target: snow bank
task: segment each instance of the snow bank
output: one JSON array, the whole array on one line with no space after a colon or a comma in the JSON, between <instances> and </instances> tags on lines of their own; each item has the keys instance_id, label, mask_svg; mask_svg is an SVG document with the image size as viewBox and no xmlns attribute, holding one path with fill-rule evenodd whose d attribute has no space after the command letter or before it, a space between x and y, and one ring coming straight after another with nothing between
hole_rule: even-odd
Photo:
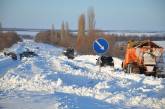
<instances>
[{"instance_id":1,"label":"snow bank","mask_svg":"<svg viewBox=\"0 0 165 109\"><path fill-rule=\"evenodd\" d=\"M122 71L114 70L117 69L121 69L121 65L122 61L118 58L114 58L115 68L107 66L108 67L102 67L101 72L99 72L99 66L96 66L96 60L99 56L90 55L86 55L78 56L73 60L69 60L64 56L61 55L63 49L54 47L49 45L41 44L29 41L24 41L26 42L19 43L11 48L10 49L14 51L19 52L27 47L31 48L40 55L38 57L28 58L24 58L17 66L13 66L13 68L3 71L4 75L0 79L0 106L10 109L13 107L15 109L20 108L24 108L23 104L27 106L27 108L46 108L50 109L55 108L94 108L98 109L103 108L143 108L165 108L165 79L160 78L148 77L143 75L135 74L126 74ZM3 57L0 61L1 62L7 63ZM90 103L94 105L90 107ZM39 46L39 49L35 48ZM26 101L27 98L30 101ZM23 47L19 45L24 45ZM13 106L11 105L16 104Z\"/></svg>"}]
</instances>

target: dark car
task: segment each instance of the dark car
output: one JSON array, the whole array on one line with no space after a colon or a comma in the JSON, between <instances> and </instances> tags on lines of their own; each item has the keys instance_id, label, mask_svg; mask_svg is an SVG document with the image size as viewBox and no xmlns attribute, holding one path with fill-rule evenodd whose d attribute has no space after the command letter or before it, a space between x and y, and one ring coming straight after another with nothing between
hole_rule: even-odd
<instances>
[{"instance_id":1,"label":"dark car","mask_svg":"<svg viewBox=\"0 0 165 109\"><path fill-rule=\"evenodd\" d=\"M24 57L29 57L38 56L35 52L31 51L26 51L21 53L20 54L20 59L22 59Z\"/></svg>"},{"instance_id":2,"label":"dark car","mask_svg":"<svg viewBox=\"0 0 165 109\"><path fill-rule=\"evenodd\" d=\"M8 52L4 52L5 57L6 56L10 56L13 60L17 60L17 57L16 53L12 52L6 53Z\"/></svg>"},{"instance_id":3,"label":"dark car","mask_svg":"<svg viewBox=\"0 0 165 109\"><path fill-rule=\"evenodd\" d=\"M97 59L95 60L97 60L96 65L100 65L101 67L104 66L108 65L109 66L114 66L114 62L112 57L110 56L101 56Z\"/></svg>"},{"instance_id":4,"label":"dark car","mask_svg":"<svg viewBox=\"0 0 165 109\"><path fill-rule=\"evenodd\" d=\"M68 48L62 53L66 56L67 56L68 59L74 59L75 55L74 57L74 49L72 48Z\"/></svg>"}]
</instances>

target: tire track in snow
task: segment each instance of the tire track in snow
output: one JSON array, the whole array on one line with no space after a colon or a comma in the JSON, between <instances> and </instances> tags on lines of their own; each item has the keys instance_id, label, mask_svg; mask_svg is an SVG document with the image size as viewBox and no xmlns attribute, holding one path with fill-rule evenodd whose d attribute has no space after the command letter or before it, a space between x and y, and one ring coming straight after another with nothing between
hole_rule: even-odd
<instances>
[{"instance_id":1,"label":"tire track in snow","mask_svg":"<svg viewBox=\"0 0 165 109\"><path fill-rule=\"evenodd\" d=\"M154 99L148 95L150 93L147 93L143 96L148 96L148 98L146 97L140 97L141 95L139 94L143 94L145 90L139 88L142 86L143 86L147 88L148 87L150 92L150 88L153 89L157 90L156 86L155 89L153 86L153 88L149 86L149 87L144 85L145 76L142 75L143 76L139 77L140 75L135 75L121 74L114 74L114 72L111 72L110 77L107 79L108 78L103 78L106 80L106 79L110 82L111 82L112 78L117 84L114 86L116 87L113 94L113 91L108 88L107 92L106 90L103 90L105 88L106 86L102 89L98 89L92 88L91 89L84 87L76 88L67 86L60 90L61 91L65 93L70 93L75 94L81 96L86 96L101 100L105 101L109 103L119 103L120 101L120 104L126 105L126 104L131 107L131 105L135 105L136 108L139 103L140 105L141 103L142 107L148 106L148 104L146 103L152 104L151 107L158 107L160 106L156 104L155 101L158 102L159 100L159 96L158 96L155 98ZM69 63L65 69L69 69L68 71L70 71L70 68L72 69L71 71L81 69L80 71L82 72L79 73L83 73L84 70L80 68L85 66L78 67L79 64L69 61ZM130 101L134 99L134 98L138 98L139 99L135 102L132 102L128 103L125 101ZM163 99L161 100L160 101L161 105L164 105L164 99ZM129 87L131 86L132 88L131 89L127 88L123 88L128 86ZM138 91L140 91L141 89L141 93L137 94L135 93ZM146 100L149 100L149 102L145 103ZM143 84L139 84L139 81L143 82L141 83ZM102 90L105 92L103 93L99 90ZM86 70L85 72L86 73L90 71ZM67 65L65 63L65 61L63 65ZM108 72L106 71L104 72L108 74ZM123 81L122 80L122 79L127 79ZM77 74L83 76L85 75ZM152 94L155 91L153 90ZM135 85L133 84L131 83L135 83ZM89 72L91 73L93 73L94 72ZM143 102L138 102L141 101ZM67 61L66 63L68 63ZM69 68L67 67L71 67ZM109 75L105 75L107 76ZM146 78L148 78L147 76ZM120 85L118 84L122 84ZM123 84L123 87L122 85ZM118 90L120 91L117 91Z\"/></svg>"},{"instance_id":2,"label":"tire track in snow","mask_svg":"<svg viewBox=\"0 0 165 109\"><path fill-rule=\"evenodd\" d=\"M41 57L32 58L23 60L23 64L19 65L16 69L9 70L9 74L5 75L3 79L0 78L0 90L4 90L8 91L11 90L20 91L25 90L25 91L42 93L47 94L53 94L57 92L61 92L85 97L84 96L92 98L106 102L110 104L113 104L118 107L128 108L165 108L165 101L164 96L165 98L164 87L164 80L160 79L155 79L151 77L145 77L144 75L124 74L125 73L118 74L112 71L108 67L103 68L101 73L98 72L96 66L94 66L94 62L87 56L85 57L90 59L89 60L85 59L83 60L79 59L71 60L67 60L60 56L54 54L55 50L51 50L48 54L46 50L42 49L38 51ZM89 78L94 80L98 80L99 83L93 84L89 88L82 80L81 84L77 82L80 78L77 77L82 76L82 79ZM50 79L51 74L55 74L55 78ZM54 67L50 64L56 60ZM70 84L65 84L70 82L71 78L74 81ZM75 75L74 79L72 75ZM158 95L151 95L156 94Z\"/></svg>"}]
</instances>

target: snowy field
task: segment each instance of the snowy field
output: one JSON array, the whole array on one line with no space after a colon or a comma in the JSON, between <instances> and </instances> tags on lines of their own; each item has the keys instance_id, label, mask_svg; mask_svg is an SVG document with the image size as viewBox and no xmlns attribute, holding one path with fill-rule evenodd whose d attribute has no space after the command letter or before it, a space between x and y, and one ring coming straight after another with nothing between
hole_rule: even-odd
<instances>
[{"instance_id":1,"label":"snowy field","mask_svg":"<svg viewBox=\"0 0 165 109\"><path fill-rule=\"evenodd\" d=\"M120 67L121 63L121 59L114 58L115 65L115 69L111 67L105 67L101 69L101 72L99 72L99 67L95 63L98 56L90 55L86 55L78 56L73 60L69 60L64 56L62 54L63 49L55 47L50 45L32 42L27 40L16 44L8 50L20 53L27 48L29 48L40 56L36 57L28 58L23 58L23 60L19 60L15 61L11 60L10 57L4 57L2 53L0 53L0 109L124 109L131 109L129 108L138 109L165 109L165 79L161 78L147 77L143 75L135 74L126 74L122 71Z\"/></svg>"}]
</instances>

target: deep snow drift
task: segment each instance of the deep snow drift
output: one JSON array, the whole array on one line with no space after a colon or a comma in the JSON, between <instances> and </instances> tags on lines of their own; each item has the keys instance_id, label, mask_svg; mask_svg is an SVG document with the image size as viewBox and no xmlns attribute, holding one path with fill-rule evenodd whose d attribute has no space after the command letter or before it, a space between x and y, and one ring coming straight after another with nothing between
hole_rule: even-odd
<instances>
[{"instance_id":1,"label":"deep snow drift","mask_svg":"<svg viewBox=\"0 0 165 109\"><path fill-rule=\"evenodd\" d=\"M115 68L109 67L103 67L99 73L99 67L95 63L98 56L90 55L86 55L78 56L73 60L69 60L64 56L62 54L63 49L49 45L45 44L36 43L32 41L26 40L15 45L8 50L13 52L20 53L27 48L29 48L40 56L36 57L28 58L23 58L23 60L19 60L15 61L11 60L10 57L4 57L2 53L0 53L0 109L66 109L104 109L132 108L148 109L155 108L157 109L165 108L165 79L160 78L148 77L143 75L135 74L126 74L120 69L121 60L117 58L114 58L115 62Z\"/></svg>"}]
</instances>

